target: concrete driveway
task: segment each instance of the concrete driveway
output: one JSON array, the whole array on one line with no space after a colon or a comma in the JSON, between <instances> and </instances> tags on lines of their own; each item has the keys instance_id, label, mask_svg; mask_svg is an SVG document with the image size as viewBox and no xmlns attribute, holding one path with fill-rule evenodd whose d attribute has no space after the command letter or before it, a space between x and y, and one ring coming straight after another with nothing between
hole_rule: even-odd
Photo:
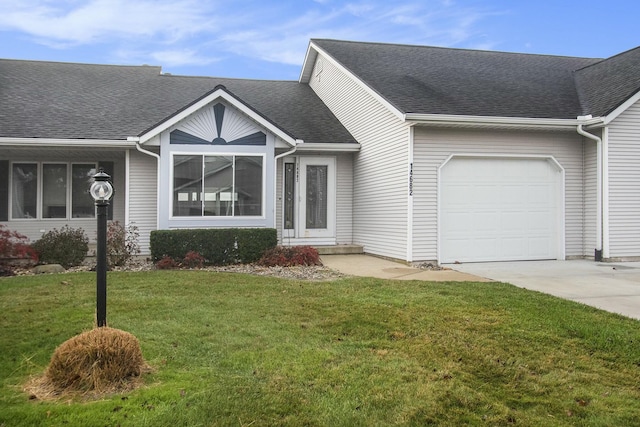
<instances>
[{"instance_id":1,"label":"concrete driveway","mask_svg":"<svg viewBox=\"0 0 640 427\"><path fill-rule=\"evenodd\" d=\"M586 260L571 260L569 261L536 261L454 264L446 266L458 271L498 281L510 283L519 287L542 292L582 303L640 320L640 262L602 263Z\"/></svg>"}]
</instances>

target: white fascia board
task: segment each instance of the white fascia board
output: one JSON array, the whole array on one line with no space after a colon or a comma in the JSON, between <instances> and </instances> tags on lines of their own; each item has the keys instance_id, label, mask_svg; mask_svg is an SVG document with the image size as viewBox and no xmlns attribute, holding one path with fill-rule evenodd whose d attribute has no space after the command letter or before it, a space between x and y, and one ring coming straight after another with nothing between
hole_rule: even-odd
<instances>
[{"instance_id":1,"label":"white fascia board","mask_svg":"<svg viewBox=\"0 0 640 427\"><path fill-rule=\"evenodd\" d=\"M602 123L601 118L594 118L586 120L572 119L530 118L506 117L482 116L447 115L431 114L407 113L404 118L407 122L415 124L435 124L466 127L501 127L526 128L530 127L556 129L575 129L578 124L588 125Z\"/></svg>"},{"instance_id":2,"label":"white fascia board","mask_svg":"<svg viewBox=\"0 0 640 427\"><path fill-rule=\"evenodd\" d=\"M297 152L312 151L341 152L355 152L360 151L361 145L358 143L304 143L297 146Z\"/></svg>"},{"instance_id":3,"label":"white fascia board","mask_svg":"<svg viewBox=\"0 0 640 427\"><path fill-rule=\"evenodd\" d=\"M184 110L173 116L139 137L140 144L143 144L163 132L190 116L192 114L205 107L217 99L223 99L234 107L248 116L263 127L283 140L291 146L295 146L299 140L292 137L273 124L257 114L251 109L224 90L220 88L190 106Z\"/></svg>"},{"instance_id":4,"label":"white fascia board","mask_svg":"<svg viewBox=\"0 0 640 427\"><path fill-rule=\"evenodd\" d=\"M89 148L130 148L135 147L135 143L127 140L84 139L70 139L48 138L22 138L0 137L0 146L38 147L46 146L47 147L66 147Z\"/></svg>"},{"instance_id":5,"label":"white fascia board","mask_svg":"<svg viewBox=\"0 0 640 427\"><path fill-rule=\"evenodd\" d=\"M640 91L635 94L604 118L604 125L608 125L625 111L640 100Z\"/></svg>"},{"instance_id":6,"label":"white fascia board","mask_svg":"<svg viewBox=\"0 0 640 427\"><path fill-rule=\"evenodd\" d=\"M300 83L307 83L310 81L314 64L318 53L316 49L312 48L312 43L310 42L306 52L299 80Z\"/></svg>"},{"instance_id":7,"label":"white fascia board","mask_svg":"<svg viewBox=\"0 0 640 427\"><path fill-rule=\"evenodd\" d=\"M352 78L354 82L380 103L392 113L401 120L404 120L404 114L400 111L382 96L365 83L356 75L336 61L332 56L312 42L310 42L309 51L312 49L316 50L316 54L322 54L324 60L328 61L342 72ZM307 56L309 59L314 58L313 62L315 62L315 56L311 56L308 51ZM303 73L306 72L311 73L311 70L306 71L303 67ZM311 63L307 66L313 68L313 63ZM301 82L307 82L309 80L303 81L301 75ZM306 63L304 67L307 67ZM306 77L306 74L302 75Z\"/></svg>"}]
</instances>

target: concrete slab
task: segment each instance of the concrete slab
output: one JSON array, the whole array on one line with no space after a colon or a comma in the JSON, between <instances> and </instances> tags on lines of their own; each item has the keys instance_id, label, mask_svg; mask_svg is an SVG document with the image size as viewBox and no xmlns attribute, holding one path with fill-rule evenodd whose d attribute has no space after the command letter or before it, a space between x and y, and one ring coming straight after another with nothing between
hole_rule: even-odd
<instances>
[{"instance_id":1,"label":"concrete slab","mask_svg":"<svg viewBox=\"0 0 640 427\"><path fill-rule=\"evenodd\" d=\"M416 268L397 262L368 255L352 255L322 255L321 259L324 265L345 274L356 276L371 277L386 279L403 280L448 281L490 281L492 280L451 269L441 270L427 270Z\"/></svg>"},{"instance_id":2,"label":"concrete slab","mask_svg":"<svg viewBox=\"0 0 640 427\"><path fill-rule=\"evenodd\" d=\"M519 287L546 293L624 315L636 319L640 319L640 262L610 263L601 263L588 260L571 260L567 261L534 261L455 264L447 266L462 272L498 281L510 283Z\"/></svg>"}]
</instances>

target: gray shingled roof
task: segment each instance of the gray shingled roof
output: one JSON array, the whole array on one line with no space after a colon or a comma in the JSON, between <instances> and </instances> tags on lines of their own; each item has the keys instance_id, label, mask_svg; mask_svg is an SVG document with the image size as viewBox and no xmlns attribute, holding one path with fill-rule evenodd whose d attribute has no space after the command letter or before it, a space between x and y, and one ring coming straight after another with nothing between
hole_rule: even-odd
<instances>
[{"instance_id":1,"label":"gray shingled roof","mask_svg":"<svg viewBox=\"0 0 640 427\"><path fill-rule=\"evenodd\" d=\"M606 116L640 90L640 47L638 47L576 71L575 77L584 111L595 116Z\"/></svg>"},{"instance_id":2,"label":"gray shingled roof","mask_svg":"<svg viewBox=\"0 0 640 427\"><path fill-rule=\"evenodd\" d=\"M545 118L574 118L585 113L582 108L573 76L574 71L599 62L599 59L513 53L376 43L351 42L321 39L313 39L312 41L403 113L444 114L459 115Z\"/></svg>"},{"instance_id":3,"label":"gray shingled roof","mask_svg":"<svg viewBox=\"0 0 640 427\"><path fill-rule=\"evenodd\" d=\"M167 119L219 85L223 85L234 95L288 134L309 143L318 142L350 143L356 141L308 86L294 81L272 81L162 75L160 67L98 65L15 60L0 60L0 137L68 138L120 140L135 136Z\"/></svg>"}]
</instances>

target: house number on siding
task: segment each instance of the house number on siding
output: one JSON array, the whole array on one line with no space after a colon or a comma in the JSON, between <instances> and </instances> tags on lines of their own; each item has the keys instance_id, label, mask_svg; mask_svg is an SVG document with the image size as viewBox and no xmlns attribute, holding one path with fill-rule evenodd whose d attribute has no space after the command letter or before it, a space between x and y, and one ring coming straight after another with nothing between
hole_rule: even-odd
<instances>
[{"instance_id":1,"label":"house number on siding","mask_svg":"<svg viewBox=\"0 0 640 427\"><path fill-rule=\"evenodd\" d=\"M413 196L413 163L410 163L409 178L409 196Z\"/></svg>"}]
</instances>

